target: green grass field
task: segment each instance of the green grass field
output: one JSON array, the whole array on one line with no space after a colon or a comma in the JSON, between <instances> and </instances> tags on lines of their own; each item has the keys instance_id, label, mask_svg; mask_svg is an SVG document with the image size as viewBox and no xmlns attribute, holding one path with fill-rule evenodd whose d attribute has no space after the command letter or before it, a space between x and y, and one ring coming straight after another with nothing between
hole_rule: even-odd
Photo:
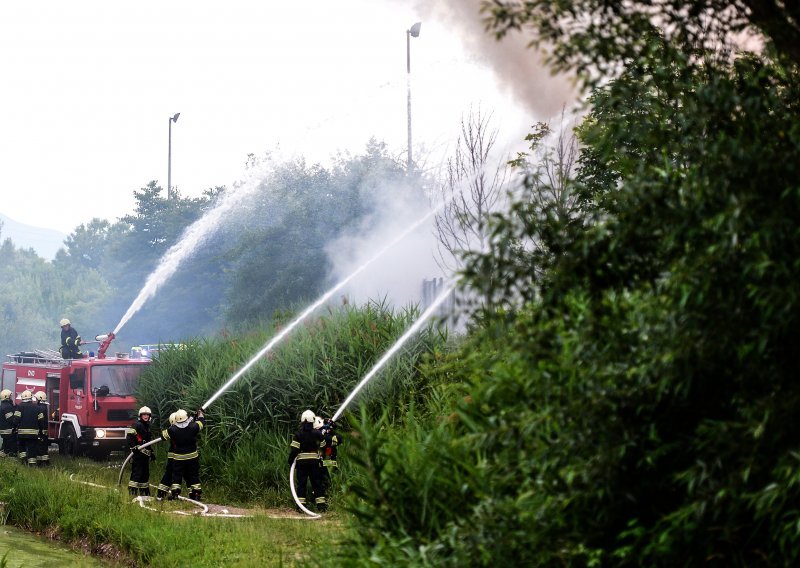
<instances>
[{"instance_id":1,"label":"green grass field","mask_svg":"<svg viewBox=\"0 0 800 568\"><path fill-rule=\"evenodd\" d=\"M344 529L343 516L333 511L319 521L294 513L290 507L266 509L256 503L218 503L237 513L242 512L251 516L244 518L203 517L196 514L198 508L184 502L149 502L150 510L133 503L127 493L127 471L121 489L116 491L119 469L111 462L96 462L86 459L69 460L54 455L49 469L28 468L8 459L0 461L0 500L4 503L2 516L5 523L50 536L117 559L122 564L141 566L296 566L309 559L312 552L319 552L320 543L335 543ZM151 482L159 480L160 472L157 464L151 475ZM213 504L214 491L209 489L203 500Z\"/></svg>"}]
</instances>

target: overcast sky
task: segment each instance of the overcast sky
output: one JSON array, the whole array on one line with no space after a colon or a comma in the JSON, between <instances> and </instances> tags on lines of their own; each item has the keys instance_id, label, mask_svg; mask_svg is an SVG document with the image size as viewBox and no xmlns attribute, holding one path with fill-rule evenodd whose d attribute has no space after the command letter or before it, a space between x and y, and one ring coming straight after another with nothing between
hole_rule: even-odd
<instances>
[{"instance_id":1,"label":"overcast sky","mask_svg":"<svg viewBox=\"0 0 800 568\"><path fill-rule=\"evenodd\" d=\"M404 160L407 134L406 29L422 20L421 37L411 39L412 114L415 155L434 167L454 144L461 116L473 106L492 112L504 142L515 144L540 115L501 76L479 41L480 20L462 7L479 1L370 0L282 2L247 0L210 1L70 2L45 0L36 2L5 2L0 5L0 177L2 188L1 212L20 222L69 232L96 216L113 220L131 211L134 191L154 179L166 188L169 116L181 112L178 122L172 125L172 182L184 196L198 196L207 188L239 180L248 153L259 155L278 148L283 156L302 155L313 161L324 161L338 151L361 152L371 135L388 143L391 153ZM503 70L507 79L528 72L512 68Z\"/></svg>"}]
</instances>

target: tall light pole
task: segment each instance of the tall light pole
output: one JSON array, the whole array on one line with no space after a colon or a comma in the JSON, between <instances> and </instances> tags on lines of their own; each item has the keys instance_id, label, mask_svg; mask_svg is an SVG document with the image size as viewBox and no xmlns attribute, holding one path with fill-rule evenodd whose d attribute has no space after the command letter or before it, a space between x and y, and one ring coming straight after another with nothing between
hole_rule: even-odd
<instances>
[{"instance_id":1,"label":"tall light pole","mask_svg":"<svg viewBox=\"0 0 800 568\"><path fill-rule=\"evenodd\" d=\"M181 113L176 113L175 115L168 118L169 130L168 158L168 180L167 195L167 199L170 199L172 194L171 191L171 127L173 122L177 122L177 121Z\"/></svg>"},{"instance_id":2,"label":"tall light pole","mask_svg":"<svg viewBox=\"0 0 800 568\"><path fill-rule=\"evenodd\" d=\"M417 22L407 30L407 107L408 129L407 163L407 173L410 173L412 165L412 133L411 110L411 80L410 75L411 71L410 56L410 37L418 37L420 33L421 22Z\"/></svg>"}]
</instances>

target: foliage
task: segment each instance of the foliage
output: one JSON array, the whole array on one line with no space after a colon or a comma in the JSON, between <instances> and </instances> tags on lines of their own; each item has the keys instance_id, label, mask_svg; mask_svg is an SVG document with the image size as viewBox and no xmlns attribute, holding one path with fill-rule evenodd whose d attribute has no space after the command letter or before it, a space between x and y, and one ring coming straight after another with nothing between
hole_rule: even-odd
<instances>
[{"instance_id":1,"label":"foliage","mask_svg":"<svg viewBox=\"0 0 800 568\"><path fill-rule=\"evenodd\" d=\"M0 348L2 356L24 349L40 348L59 349L59 333L58 320L78 309L91 316L97 313L96 301L102 301L108 293L107 286L98 272L89 268L73 279L63 278L55 266L38 257L34 251L17 249L8 238L0 247Z\"/></svg>"},{"instance_id":2,"label":"foliage","mask_svg":"<svg viewBox=\"0 0 800 568\"><path fill-rule=\"evenodd\" d=\"M469 256L465 276L487 302L450 378L464 381L470 398L451 404L457 418L446 425L424 416L422 433L409 421L400 433L362 423L353 444L361 473L350 492L357 522L341 556L354 564L485 565L789 565L798 564L798 434L794 426L800 405L793 344L800 328L798 287L800 248L800 127L798 70L779 56L742 55L734 61L689 40L704 29L708 38L737 29L741 4L720 15L678 9L673 2L610 4L589 2L492 3L517 13L495 12L499 23L532 26L551 41L565 66L599 62L615 68L614 80L593 91L589 116L578 132L582 143L579 174L582 214L567 219L554 208L522 197L507 214L494 215L490 252ZM587 7L602 5L584 27L570 28L562 18L582 18ZM674 8L657 29L643 12ZM679 18L694 18L683 30L667 25ZM431 497L428 486L442 488Z\"/></svg>"}]
</instances>

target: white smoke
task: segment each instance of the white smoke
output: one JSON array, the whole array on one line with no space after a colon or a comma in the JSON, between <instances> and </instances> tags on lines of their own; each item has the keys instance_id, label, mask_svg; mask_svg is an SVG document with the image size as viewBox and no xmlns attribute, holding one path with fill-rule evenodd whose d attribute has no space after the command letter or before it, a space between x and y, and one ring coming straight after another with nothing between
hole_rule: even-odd
<instances>
[{"instance_id":1,"label":"white smoke","mask_svg":"<svg viewBox=\"0 0 800 568\"><path fill-rule=\"evenodd\" d=\"M359 305L371 300L385 300L395 307L401 307L420 301L423 280L443 276L435 261L436 240L433 234L433 216L430 216L422 225L388 250L371 265L369 269L351 281L343 291L348 298ZM427 204L419 198L419 194L411 195L407 188L387 187L384 192L385 197L376 204L372 215L360 225L328 244L326 251L333 267L332 276L334 280L339 280L373 257L395 237L421 218L428 210Z\"/></svg>"},{"instance_id":2,"label":"white smoke","mask_svg":"<svg viewBox=\"0 0 800 568\"><path fill-rule=\"evenodd\" d=\"M556 115L565 107L571 107L578 99L574 78L564 75L554 76L543 60L543 55L529 46L530 37L518 32L511 32L498 41L491 32L486 31L483 16L480 12L481 0L393 0L398 4L412 7L423 21L423 34L426 20L436 22L458 32L463 45L476 59L484 61L492 70L498 80L510 90L516 100L526 107L538 120L547 120Z\"/></svg>"}]
</instances>

